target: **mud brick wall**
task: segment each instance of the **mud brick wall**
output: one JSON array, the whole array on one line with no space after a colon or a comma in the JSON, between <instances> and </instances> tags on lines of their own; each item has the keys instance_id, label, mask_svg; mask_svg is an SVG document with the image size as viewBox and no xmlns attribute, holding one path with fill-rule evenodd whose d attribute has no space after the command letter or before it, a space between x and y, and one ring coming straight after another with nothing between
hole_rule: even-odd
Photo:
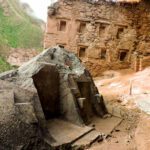
<instances>
[{"instance_id":1,"label":"mud brick wall","mask_svg":"<svg viewBox=\"0 0 150 150\"><path fill-rule=\"evenodd\" d=\"M117 3L107 2L103 0L97 2L93 2L82 0L60 0L52 6L50 6L48 10L48 14L47 27L45 35L44 47L47 48L54 45L60 45L73 52L77 54L85 63L91 72L94 76L99 74L104 71L110 69L115 69L134 68L137 72L142 64L135 66L135 64L140 64L135 62L134 55L136 50L138 56L139 55L146 56L150 54L150 36L149 38L150 26L149 24L150 20L150 5L148 1L143 1L137 4ZM144 58L141 62L144 63Z\"/></svg>"}]
</instances>

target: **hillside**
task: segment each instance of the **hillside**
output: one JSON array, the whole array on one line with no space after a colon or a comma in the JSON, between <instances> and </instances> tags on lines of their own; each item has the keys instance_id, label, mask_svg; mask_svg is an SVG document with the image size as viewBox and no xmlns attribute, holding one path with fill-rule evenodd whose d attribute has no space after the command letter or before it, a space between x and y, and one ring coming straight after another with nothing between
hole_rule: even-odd
<instances>
[{"instance_id":1,"label":"hillside","mask_svg":"<svg viewBox=\"0 0 150 150\"><path fill-rule=\"evenodd\" d=\"M2 59L4 62L4 58L1 58L6 56L10 49L11 48L29 48L40 49L42 48L43 34L43 30L41 27L41 26L43 22L35 18L28 15L27 12L24 11L27 10L23 7L24 5L19 3L19 0L0 0L0 61L0 71L1 69L2 63L1 65Z\"/></svg>"}]
</instances>

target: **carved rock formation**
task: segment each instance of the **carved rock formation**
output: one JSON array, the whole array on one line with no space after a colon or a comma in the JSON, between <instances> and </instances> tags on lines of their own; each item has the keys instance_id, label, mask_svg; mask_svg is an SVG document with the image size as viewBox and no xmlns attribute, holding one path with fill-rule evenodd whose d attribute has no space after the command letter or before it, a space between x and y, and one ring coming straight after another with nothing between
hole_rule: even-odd
<instances>
[{"instance_id":1,"label":"carved rock formation","mask_svg":"<svg viewBox=\"0 0 150 150\"><path fill-rule=\"evenodd\" d=\"M0 74L0 110L1 114L0 121L0 146L6 149L8 148L17 149L17 147L21 147L25 149L33 149L37 146L46 148L50 148L50 146L57 147L75 142L78 138L90 132L94 136L90 136L90 140L95 140L100 134L91 132L93 128L83 126L90 124L94 116L99 116L101 117L107 112L102 98L99 94L97 89L89 73L81 63L79 59L72 53L70 53L59 47L51 48L44 51L16 70L14 70ZM61 135L57 139L57 133L60 129L59 123L62 127L68 125L71 132L69 132L67 128L67 133L73 133L73 129L77 129L76 137L67 138L67 135L61 130ZM60 140L61 136L64 136L65 137ZM38 140L40 145L36 145ZM54 121L57 123L53 125ZM59 121L60 118L63 121Z\"/></svg>"}]
</instances>

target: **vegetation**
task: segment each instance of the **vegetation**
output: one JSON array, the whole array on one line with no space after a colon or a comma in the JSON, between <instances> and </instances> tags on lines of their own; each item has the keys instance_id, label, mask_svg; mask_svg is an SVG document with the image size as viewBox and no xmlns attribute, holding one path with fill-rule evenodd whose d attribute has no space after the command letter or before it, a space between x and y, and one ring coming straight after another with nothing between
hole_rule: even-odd
<instances>
[{"instance_id":1,"label":"vegetation","mask_svg":"<svg viewBox=\"0 0 150 150\"><path fill-rule=\"evenodd\" d=\"M5 58L1 57L0 58L0 72L5 72L3 71L11 70L13 68L10 64L6 62Z\"/></svg>"},{"instance_id":2,"label":"vegetation","mask_svg":"<svg viewBox=\"0 0 150 150\"><path fill-rule=\"evenodd\" d=\"M34 18L32 18L23 12L23 9L22 12L14 8L16 10L15 13L17 14L11 14L11 16L4 16L2 7L1 9L0 7L0 38L1 44L6 44L11 47L18 48L16 47L29 48L38 48L42 47L42 44L43 32L39 24L34 21ZM12 0L8 0L10 1ZM16 3L17 5L17 2Z\"/></svg>"},{"instance_id":3,"label":"vegetation","mask_svg":"<svg viewBox=\"0 0 150 150\"><path fill-rule=\"evenodd\" d=\"M15 48L33 48L38 49L38 50L42 48L43 34L43 30L42 32L40 21L28 15L27 14L23 9L20 4L18 0L6 0L5 3L7 3L8 7L9 8L2 8L2 6L0 6L0 71L4 71L12 68L10 66L8 63L6 63L4 56L6 56L6 53L9 51L10 47ZM8 15L4 14L5 9L7 9L8 13Z\"/></svg>"}]
</instances>

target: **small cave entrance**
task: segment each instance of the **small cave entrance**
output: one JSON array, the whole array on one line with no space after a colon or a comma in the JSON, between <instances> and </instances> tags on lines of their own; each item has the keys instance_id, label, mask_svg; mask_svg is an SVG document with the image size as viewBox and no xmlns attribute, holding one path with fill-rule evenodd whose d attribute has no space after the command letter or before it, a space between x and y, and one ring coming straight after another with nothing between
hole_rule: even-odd
<instances>
[{"instance_id":1,"label":"small cave entrance","mask_svg":"<svg viewBox=\"0 0 150 150\"><path fill-rule=\"evenodd\" d=\"M81 115L85 124L89 124L93 115L91 100L91 95L90 86L90 82L77 82L78 87L80 92L80 98L78 100L79 107L80 109Z\"/></svg>"},{"instance_id":2,"label":"small cave entrance","mask_svg":"<svg viewBox=\"0 0 150 150\"><path fill-rule=\"evenodd\" d=\"M33 79L34 84L37 90L41 104L46 120L54 118L59 116L60 109L59 108L59 74L55 67L53 66L48 66L48 65L43 68L36 74L32 77Z\"/></svg>"}]
</instances>

